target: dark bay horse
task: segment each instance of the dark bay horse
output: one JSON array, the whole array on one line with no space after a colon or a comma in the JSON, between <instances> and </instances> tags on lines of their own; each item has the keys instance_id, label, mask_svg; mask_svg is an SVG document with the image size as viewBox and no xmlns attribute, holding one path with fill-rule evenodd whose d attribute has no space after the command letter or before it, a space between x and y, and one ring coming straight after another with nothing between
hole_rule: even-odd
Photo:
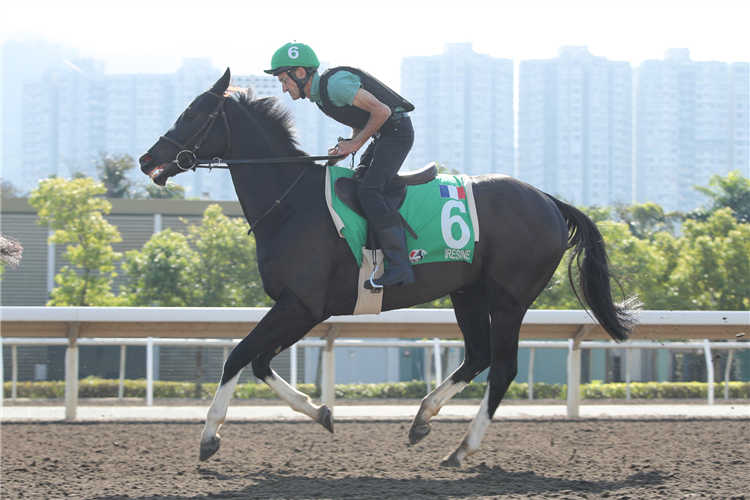
<instances>
[{"instance_id":1,"label":"dark bay horse","mask_svg":"<svg viewBox=\"0 0 750 500\"><path fill-rule=\"evenodd\" d=\"M384 291L382 310L407 308L450 295L465 342L465 358L459 368L423 400L408 435L412 445L430 433L430 420L443 405L488 366L488 388L478 413L458 448L444 459L442 465L460 466L465 457L475 452L507 388L516 375L519 332L526 311L548 283L568 247L574 249L568 276L576 266L579 276L580 300L615 341L625 341L635 326L635 314L627 308L627 302L614 304L610 290L612 275L602 237L594 223L579 210L513 178L501 175L471 177L480 229L473 262L428 263L414 266L416 285ZM200 460L206 460L220 448L219 427L223 424L231 397L241 371L251 362L254 375L268 384L292 409L306 414L333 433L333 418L327 406L315 406L308 397L292 388L269 367L274 356L303 338L311 329L331 316L352 314L357 300L358 268L350 247L338 234L327 209L324 193L325 167L304 158L285 164L229 164L229 170L246 219L251 223L268 214L255 228L258 267L265 291L276 303L251 332L233 349L224 366L221 382L210 408L200 443ZM272 98L253 100L250 92L227 92L231 76L228 69L212 88L197 97L179 117L173 126L140 160L141 169L159 185L192 166L185 158L199 151L202 158L259 159L304 157L294 139L290 115ZM291 194L280 204L274 203L294 184ZM172 162L180 153L181 163Z\"/></svg>"}]
</instances>

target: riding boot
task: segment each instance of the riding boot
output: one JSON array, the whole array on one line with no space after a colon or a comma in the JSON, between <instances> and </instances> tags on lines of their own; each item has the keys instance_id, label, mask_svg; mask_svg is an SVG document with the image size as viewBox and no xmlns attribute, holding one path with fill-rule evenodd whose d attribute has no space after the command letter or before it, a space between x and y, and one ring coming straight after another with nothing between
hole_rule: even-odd
<instances>
[{"instance_id":1,"label":"riding boot","mask_svg":"<svg viewBox=\"0 0 750 500\"><path fill-rule=\"evenodd\" d=\"M388 268L382 276L373 280L376 285L386 287L394 285L404 286L413 284L415 280L409 259L406 244L406 237L400 214L396 212L392 212L370 221L377 241L388 263ZM369 289L373 288L369 280L365 284L365 288Z\"/></svg>"}]
</instances>

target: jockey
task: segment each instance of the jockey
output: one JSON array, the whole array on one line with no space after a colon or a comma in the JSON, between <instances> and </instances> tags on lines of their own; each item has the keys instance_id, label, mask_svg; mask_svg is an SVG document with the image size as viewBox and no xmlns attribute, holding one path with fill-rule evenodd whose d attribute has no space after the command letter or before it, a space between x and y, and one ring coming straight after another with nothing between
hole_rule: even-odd
<instances>
[{"instance_id":1,"label":"jockey","mask_svg":"<svg viewBox=\"0 0 750 500\"><path fill-rule=\"evenodd\" d=\"M311 47L301 43L288 43L277 50L272 57L271 68L264 72L277 76L283 91L288 93L293 100L309 98L327 115L335 120L352 128L351 138L339 141L337 146L327 151L331 155L347 155L355 153L372 137L371 142L361 156L356 176L364 175L358 191L359 199L389 266L383 277L372 280L376 286L409 285L416 281L408 258L405 232L400 214L389 206L383 193L398 172L413 144L414 132L408 112L414 109L413 105L371 75L357 68L345 67L330 68L320 75L317 70L321 64ZM373 286L368 281L367 288Z\"/></svg>"}]
</instances>

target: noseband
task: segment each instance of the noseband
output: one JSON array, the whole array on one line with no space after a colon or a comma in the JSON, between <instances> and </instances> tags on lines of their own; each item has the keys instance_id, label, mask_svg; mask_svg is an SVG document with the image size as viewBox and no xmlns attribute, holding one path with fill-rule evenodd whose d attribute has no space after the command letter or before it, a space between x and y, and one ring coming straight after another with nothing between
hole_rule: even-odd
<instances>
[{"instance_id":1,"label":"noseband","mask_svg":"<svg viewBox=\"0 0 750 500\"><path fill-rule=\"evenodd\" d=\"M210 114L199 130L189 139L182 144L164 135L160 136L160 138L178 147L180 151L177 155L174 162L181 170L185 171L195 169L197 165L196 153L207 138L210 133L220 114L224 123L227 136L227 145L224 157L228 156L231 146L231 134L224 106L226 100L226 96L217 94L209 90L205 92L218 98L219 102L214 112ZM188 145L196 139L203 132L203 136L196 143L192 150L188 149Z\"/></svg>"}]
</instances>

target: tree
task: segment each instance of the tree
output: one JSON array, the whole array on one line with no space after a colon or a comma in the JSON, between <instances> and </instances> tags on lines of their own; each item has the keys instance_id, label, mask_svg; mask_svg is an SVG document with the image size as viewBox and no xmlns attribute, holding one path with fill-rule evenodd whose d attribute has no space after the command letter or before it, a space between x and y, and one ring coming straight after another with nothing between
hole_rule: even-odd
<instances>
[{"instance_id":1,"label":"tree","mask_svg":"<svg viewBox=\"0 0 750 500\"><path fill-rule=\"evenodd\" d=\"M714 310L750 310L750 224L738 223L731 208L722 208L711 214L705 222L697 220L686 220L683 226L684 237L680 239L678 247L678 258L669 282L669 292L678 308L683 309Z\"/></svg>"},{"instance_id":2,"label":"tree","mask_svg":"<svg viewBox=\"0 0 750 500\"><path fill-rule=\"evenodd\" d=\"M206 210L200 226L192 225L187 228L187 236L167 229L153 236L140 251L135 250L127 252L123 269L130 278L130 283L123 288L123 298L129 303L136 306L147 305L207 307L248 307L269 305L271 301L262 288L256 260L254 237L247 235L247 224L241 219L224 216L220 205L210 205Z\"/></svg>"},{"instance_id":3,"label":"tree","mask_svg":"<svg viewBox=\"0 0 750 500\"><path fill-rule=\"evenodd\" d=\"M3 198L14 198L21 197L24 195L9 181L3 180L0 184L0 196Z\"/></svg>"},{"instance_id":4,"label":"tree","mask_svg":"<svg viewBox=\"0 0 750 500\"><path fill-rule=\"evenodd\" d=\"M107 222L102 215L110 213L111 205L108 201L99 197L106 192L106 187L90 178L81 178L69 180L61 178L51 178L40 181L39 187L30 193L29 203L37 209L39 217L38 224L47 225L55 231L49 240L57 244L71 243L63 255L79 272L65 265L54 279L58 286L52 292L48 305L61 306L106 306L117 305L118 301L111 291L112 279L115 275L115 265L122 255L113 251L112 244L122 240L117 228Z\"/></svg>"},{"instance_id":5,"label":"tree","mask_svg":"<svg viewBox=\"0 0 750 500\"><path fill-rule=\"evenodd\" d=\"M148 198L157 199L185 199L185 189L181 186L171 181L171 178L165 187L162 187L155 184L151 183L146 186L146 190Z\"/></svg>"},{"instance_id":6,"label":"tree","mask_svg":"<svg viewBox=\"0 0 750 500\"><path fill-rule=\"evenodd\" d=\"M200 226L189 226L187 239L197 249L199 257L198 273L196 277L196 285L200 291L198 305L208 307L217 306L221 307L254 306L268 305L270 301L262 287L257 264L254 237L247 236L247 225L244 220L237 218L230 219L223 214L220 205L210 205L206 210Z\"/></svg>"},{"instance_id":7,"label":"tree","mask_svg":"<svg viewBox=\"0 0 750 500\"><path fill-rule=\"evenodd\" d=\"M708 187L704 186L694 186L694 189L708 197L712 203L709 207L697 211L691 214L691 218L706 220L709 214L724 208L729 208L737 221L741 223L750 223L750 180L742 175L739 170L735 170L723 177L719 174L711 176Z\"/></svg>"},{"instance_id":8,"label":"tree","mask_svg":"<svg viewBox=\"0 0 750 500\"><path fill-rule=\"evenodd\" d=\"M106 189L106 198L132 198L136 197L140 186L135 182L131 181L128 177L129 172L136 167L134 160L128 154L120 154L108 155L100 152L99 158L96 163L96 168L100 179Z\"/></svg>"},{"instance_id":9,"label":"tree","mask_svg":"<svg viewBox=\"0 0 750 500\"><path fill-rule=\"evenodd\" d=\"M682 219L682 215L676 212L669 213L665 213L662 207L652 202L641 204L625 205L619 204L615 205L614 210L618 220L627 224L631 233L639 239L650 239L656 234L662 232L666 232L670 234L674 234L675 225L679 223Z\"/></svg>"},{"instance_id":10,"label":"tree","mask_svg":"<svg viewBox=\"0 0 750 500\"><path fill-rule=\"evenodd\" d=\"M175 307L191 306L195 304L198 291L195 286L195 277L199 262L198 254L191 249L185 236L168 228L151 237L141 250L132 250L127 252L122 267L126 275L130 277L130 282L121 288L121 296L125 303L131 306Z\"/></svg>"}]
</instances>

